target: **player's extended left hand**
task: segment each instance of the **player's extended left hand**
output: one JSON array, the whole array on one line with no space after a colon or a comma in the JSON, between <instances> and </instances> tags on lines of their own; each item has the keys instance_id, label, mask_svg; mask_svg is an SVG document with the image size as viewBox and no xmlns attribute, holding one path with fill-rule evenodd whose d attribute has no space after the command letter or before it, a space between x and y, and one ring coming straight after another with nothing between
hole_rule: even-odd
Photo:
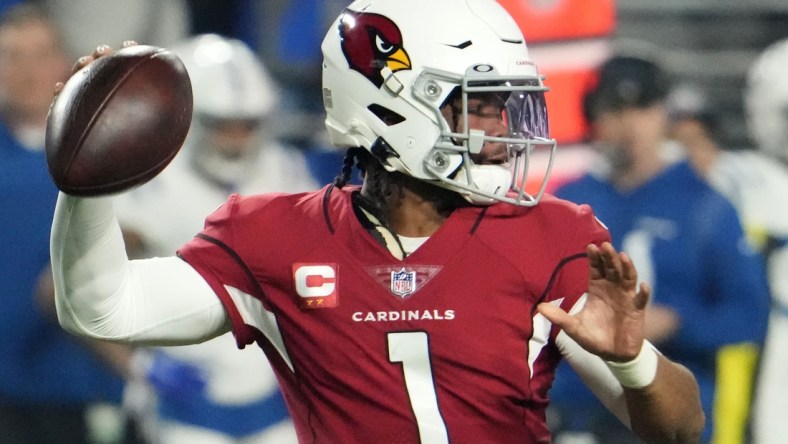
<instances>
[{"instance_id":1,"label":"player's extended left hand","mask_svg":"<svg viewBox=\"0 0 788 444\"><path fill-rule=\"evenodd\" d=\"M553 323L563 329L567 335L588 351L608 361L624 362L635 358L641 350L645 333L645 310L651 294L651 288L645 283L637 286L637 273L633 263L626 253L618 253L610 243L606 242L600 246L588 245L587 250L589 261L589 283L586 305L576 315L570 315L560 308L548 303L543 303L538 306L538 311Z\"/></svg>"}]
</instances>

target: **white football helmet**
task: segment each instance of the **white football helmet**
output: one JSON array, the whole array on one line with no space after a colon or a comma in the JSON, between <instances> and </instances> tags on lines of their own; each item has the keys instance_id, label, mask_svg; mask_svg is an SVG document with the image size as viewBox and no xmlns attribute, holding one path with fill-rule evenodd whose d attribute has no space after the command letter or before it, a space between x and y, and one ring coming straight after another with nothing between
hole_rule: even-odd
<instances>
[{"instance_id":1,"label":"white football helmet","mask_svg":"<svg viewBox=\"0 0 788 444\"><path fill-rule=\"evenodd\" d=\"M788 162L788 75L788 38L772 44L766 48L759 56L748 72L744 94L744 103L748 127L759 148Z\"/></svg>"},{"instance_id":2,"label":"white football helmet","mask_svg":"<svg viewBox=\"0 0 788 444\"><path fill-rule=\"evenodd\" d=\"M279 101L279 89L256 54L243 42L214 34L205 34L190 38L169 48L183 61L191 80L194 97L194 115L184 149L185 154L201 173L224 185L231 186L254 172L255 165L253 161L258 155L262 145L261 124L271 115ZM254 130L250 137L237 141L245 146L222 150L210 136L217 126L230 121L243 123Z\"/></svg>"},{"instance_id":3,"label":"white football helmet","mask_svg":"<svg viewBox=\"0 0 788 444\"><path fill-rule=\"evenodd\" d=\"M489 204L499 201L525 206L535 205L544 193L557 142L549 137L543 80L529 56L522 33L508 13L493 0L359 0L348 6L331 27L323 42L323 95L328 133L333 145L341 147L363 147L372 153L387 170L400 172L458 192L474 204ZM497 94L505 105L502 112L509 134L505 137L485 135L484 131L468 128L468 98L480 94ZM550 161L537 193L525 191L530 153L538 146L550 150ZM470 159L488 142L506 143L510 161L505 165L478 165ZM454 97L462 96L461 132L447 122L440 110L450 96Z\"/></svg>"}]
</instances>

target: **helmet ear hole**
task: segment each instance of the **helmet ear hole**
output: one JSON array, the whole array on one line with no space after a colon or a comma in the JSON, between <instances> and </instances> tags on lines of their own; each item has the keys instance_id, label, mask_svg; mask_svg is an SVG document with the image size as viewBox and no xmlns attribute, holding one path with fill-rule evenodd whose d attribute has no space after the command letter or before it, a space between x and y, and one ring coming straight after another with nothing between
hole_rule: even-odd
<instances>
[{"instance_id":1,"label":"helmet ear hole","mask_svg":"<svg viewBox=\"0 0 788 444\"><path fill-rule=\"evenodd\" d=\"M372 104L368 105L367 109L375 115L379 119L388 126L393 126L401 123L406 120L405 117L395 112L390 109L378 104Z\"/></svg>"}]
</instances>

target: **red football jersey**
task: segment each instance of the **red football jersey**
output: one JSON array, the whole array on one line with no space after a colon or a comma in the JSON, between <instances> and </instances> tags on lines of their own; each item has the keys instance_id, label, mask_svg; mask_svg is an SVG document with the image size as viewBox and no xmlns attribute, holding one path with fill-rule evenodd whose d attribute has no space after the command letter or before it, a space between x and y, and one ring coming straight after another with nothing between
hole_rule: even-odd
<instances>
[{"instance_id":1,"label":"red football jersey","mask_svg":"<svg viewBox=\"0 0 788 444\"><path fill-rule=\"evenodd\" d=\"M206 220L205 229L178 252L210 283L228 311L239 346L256 342L265 350L277 374L302 443L545 443L551 441L545 421L548 391L560 356L554 342L557 331L535 310L538 303L548 300L568 310L588 288L587 244L608 241L610 236L588 208L547 196L532 209L505 204L457 209L417 251L400 262L369 234L355 215L349 194L356 188L332 189L328 187L313 194L234 196Z\"/></svg>"}]
</instances>

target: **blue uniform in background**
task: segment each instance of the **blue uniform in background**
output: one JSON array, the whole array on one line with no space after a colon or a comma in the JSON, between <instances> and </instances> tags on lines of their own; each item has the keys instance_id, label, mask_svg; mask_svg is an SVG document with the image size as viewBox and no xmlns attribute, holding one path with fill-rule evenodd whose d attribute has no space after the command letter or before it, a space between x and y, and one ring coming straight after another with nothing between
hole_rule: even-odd
<instances>
[{"instance_id":1,"label":"blue uniform in background","mask_svg":"<svg viewBox=\"0 0 788 444\"><path fill-rule=\"evenodd\" d=\"M0 411L13 413L23 407L42 412L50 405L72 411L77 410L96 400L120 401L122 390L121 380L114 376L71 336L39 310L33 297L40 273L49 265L49 238L57 191L48 174L44 151L27 150L15 140L7 128L0 123L0 304ZM0 442L14 442L4 428L9 416L0 414ZM30 417L30 428L42 428L47 426ZM76 442L64 436L60 442Z\"/></svg>"},{"instance_id":2,"label":"blue uniform in background","mask_svg":"<svg viewBox=\"0 0 788 444\"><path fill-rule=\"evenodd\" d=\"M703 438L706 442L711 436L717 367L717 354L720 348L730 344L745 343L761 344L765 335L769 298L761 257L752 251L746 241L736 212L729 202L714 191L692 171L687 163L681 162L669 167L652 180L636 189L623 193L617 190L608 182L589 174L558 189L555 195L574 202L590 204L598 218L609 228L616 248L629 254L637 267L641 280L649 282L654 290L653 302L674 308L682 320L680 329L672 339L657 346L666 356L688 367L697 378L707 422ZM550 396L564 423L564 429L589 430L595 427L609 427L613 419L568 366L564 364L559 368ZM753 381L737 381L742 385Z\"/></svg>"}]
</instances>

